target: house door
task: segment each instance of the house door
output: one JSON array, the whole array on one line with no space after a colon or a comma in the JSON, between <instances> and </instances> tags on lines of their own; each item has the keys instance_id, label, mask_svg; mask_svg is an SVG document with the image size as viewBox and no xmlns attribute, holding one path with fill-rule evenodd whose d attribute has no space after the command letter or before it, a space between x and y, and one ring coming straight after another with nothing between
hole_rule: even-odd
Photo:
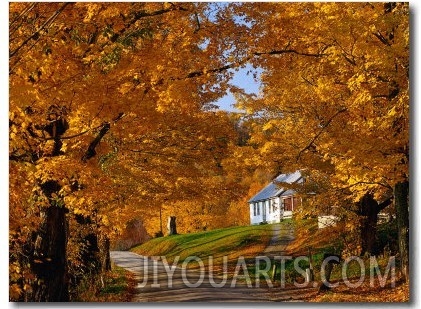
<instances>
[{"instance_id":1,"label":"house door","mask_svg":"<svg viewBox=\"0 0 421 309\"><path fill-rule=\"evenodd\" d=\"M262 218L263 222L266 222L266 201L263 201L262 204Z\"/></svg>"}]
</instances>

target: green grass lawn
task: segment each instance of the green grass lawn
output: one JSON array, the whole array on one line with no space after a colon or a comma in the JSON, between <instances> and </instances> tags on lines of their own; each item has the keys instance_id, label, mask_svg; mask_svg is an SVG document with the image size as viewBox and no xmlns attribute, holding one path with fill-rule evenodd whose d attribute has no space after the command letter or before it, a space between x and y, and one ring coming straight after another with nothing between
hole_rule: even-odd
<instances>
[{"instance_id":1,"label":"green grass lawn","mask_svg":"<svg viewBox=\"0 0 421 309\"><path fill-rule=\"evenodd\" d=\"M132 294L136 286L136 282L132 273L120 267L113 265L111 270L104 274L102 278L103 286L98 276L95 281L85 281L80 284L79 289L78 297L77 301L90 302L127 302L131 301Z\"/></svg>"},{"instance_id":2,"label":"green grass lawn","mask_svg":"<svg viewBox=\"0 0 421 309\"><path fill-rule=\"evenodd\" d=\"M214 268L217 274L222 271L223 257L228 256L228 279L232 278L237 261L240 256L245 257L247 270L253 285L256 279L257 272L255 256L260 256L269 243L273 233L273 224L262 225L227 228L204 232L155 238L130 250L136 253L148 256L165 256L167 262L173 264L175 259L179 257L178 264L180 265L186 258L195 256L200 258L205 265L209 264L208 256L212 256ZM317 220L289 220L280 224L293 224L295 231L295 239L288 245L286 255L296 258L302 256L308 256L310 247L314 270L315 280L320 281L320 270L323 259L324 253L332 253L341 254L343 244L340 237L331 237L338 234L335 228L317 229ZM281 264L277 262L275 278L275 285L280 285L282 276L287 285L293 285L295 281L301 284L304 280L302 274L297 272L293 264L293 259L285 263L281 273ZM370 274L370 264L368 259L363 259L363 268L355 261L348 263L346 269L347 278L359 278L362 271L366 274ZM332 282L341 281L344 261L339 265L335 266L331 275ZM270 269L265 274L259 273L260 280L264 283L267 274L272 277L272 267L268 268L263 260L259 265L260 270ZM377 260L382 274L385 274L385 269L388 263L388 258L378 257ZM308 261L300 261L299 266L303 270L309 267ZM196 267L197 263L189 262L188 267ZM276 263L272 258L270 266ZM369 280L369 276L365 275L366 281ZM239 277L239 281L244 281L244 278ZM240 275L244 273L241 270Z\"/></svg>"},{"instance_id":3,"label":"green grass lawn","mask_svg":"<svg viewBox=\"0 0 421 309\"><path fill-rule=\"evenodd\" d=\"M273 226L270 224L262 225L235 227L226 228L203 232L180 235L167 236L153 239L143 244L131 249L131 251L142 255L153 256L164 256L169 263L173 263L176 257L180 256L178 264L191 256L197 256L203 261L205 265L208 264L208 257L212 255L214 264L221 264L224 256L228 256L228 261L236 261L239 256L243 256L246 258L253 258L257 255L261 254L269 242L273 234L272 231Z\"/></svg>"}]
</instances>

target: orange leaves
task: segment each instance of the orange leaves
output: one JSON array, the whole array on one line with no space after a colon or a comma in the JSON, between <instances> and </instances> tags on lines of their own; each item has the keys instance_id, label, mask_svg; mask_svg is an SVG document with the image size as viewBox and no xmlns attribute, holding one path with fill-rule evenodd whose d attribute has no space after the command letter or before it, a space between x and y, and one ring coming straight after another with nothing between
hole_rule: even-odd
<instances>
[{"instance_id":1,"label":"orange leaves","mask_svg":"<svg viewBox=\"0 0 421 309\"><path fill-rule=\"evenodd\" d=\"M218 57L224 52L212 46L219 54L200 51L197 45L213 34L206 31L196 31L198 25L192 18L191 5L152 3L117 3L111 4L89 3L70 4L52 19L47 32L39 33L26 52L11 59L12 71L10 75L10 156L13 160L10 170L11 230L11 251L20 259L22 245L31 233L38 230L42 211L51 206L65 207L68 211L70 237L67 250L72 263L81 249L78 239L81 229L92 229L93 233L115 234L134 216L156 208L165 198L172 202L184 200L207 201L210 210L213 206L209 201L213 192L226 192L226 184L217 178L222 175L221 162L227 154L227 147L234 135L231 122L225 113L205 112L201 108L224 93L226 80L213 74L199 74L196 79L190 72L211 70L222 65ZM48 19L51 12L61 6L40 3L20 15L23 8L21 4L11 4L11 16L18 18L19 29L10 36L10 49L15 49L33 34L39 23ZM18 298L25 289L25 284L17 286L11 280L11 296ZM88 150L92 155L86 163L80 159ZM101 136L101 130L107 123L110 129ZM216 176L215 182L208 182L205 177ZM219 200L219 214L223 211L224 203ZM54 188L44 189L47 183L54 183ZM58 129L58 123L65 123L67 128ZM212 215L207 213L203 220L210 221ZM79 221L93 222L83 227ZM116 121L116 116L128 115Z\"/></svg>"},{"instance_id":2,"label":"orange leaves","mask_svg":"<svg viewBox=\"0 0 421 309\"><path fill-rule=\"evenodd\" d=\"M218 14L211 18L207 4L140 3L71 3L50 22L46 30L11 59L10 90L10 130L11 182L10 193L13 236L25 226L36 227L29 216L50 205L61 205L69 210L69 217L90 217L99 228L110 233L119 230L134 213L156 217L158 206L166 201L167 212L189 210L190 214L184 216L186 231L197 215L201 222L194 229L209 228L225 224L226 208L231 205L230 213L236 213L232 198L243 197L257 167L273 170L305 164L315 169L319 168L329 175L337 188L352 185L357 193L357 181L393 181L393 174L405 169L399 149L406 144L408 127L407 51L408 31L396 21L406 16L383 17L379 4L370 9L362 4L309 4L251 3L222 5ZM225 113L206 108L229 89L227 68L234 64L242 65L246 58L262 69L263 92L261 97L255 98L232 86L241 107L255 117L245 132L235 131L238 121ZM21 25L10 36L10 46L13 51L61 6L39 3L20 16L26 5L13 2L10 6L11 26ZM391 24L395 27L392 47L382 42L366 30L379 31L385 36ZM40 184L54 180L62 187L48 198L43 195ZM108 122L110 128L96 143L89 160L82 162L82 157ZM52 134L60 116L69 126L62 135ZM331 120L332 116L344 107L348 110ZM77 244L70 242L72 252L78 252ZM235 21L235 14L240 14L244 24ZM12 288L17 296L24 289ZM123 113L126 117L113 121Z\"/></svg>"},{"instance_id":3,"label":"orange leaves","mask_svg":"<svg viewBox=\"0 0 421 309\"><path fill-rule=\"evenodd\" d=\"M9 296L11 300L18 300L21 294L22 294L22 290L18 284L15 283L9 286Z\"/></svg>"},{"instance_id":4,"label":"orange leaves","mask_svg":"<svg viewBox=\"0 0 421 309\"><path fill-rule=\"evenodd\" d=\"M280 50L277 54L254 57L253 64L262 68L263 72L261 77L263 84L262 98L245 100L239 99L239 106L251 116L260 115L254 119L250 141L255 148L254 158L259 166L272 169L304 168L311 169L310 178L316 171L326 175L327 183L319 182L319 191L328 190L344 192L340 196L333 194L324 202L343 206L345 196L350 201L359 199L366 191L375 192L379 199L404 175L408 175L408 115L409 111L408 82L409 49L407 44L408 22L407 5L397 5L392 12L385 14L383 4L339 3L312 3L288 5L276 3L262 4L240 4L234 9L253 20L256 26L249 30L248 35L257 39L248 41L248 52ZM393 32L392 36L386 39L385 34ZM247 164L247 160L241 159L241 165Z\"/></svg>"}]
</instances>

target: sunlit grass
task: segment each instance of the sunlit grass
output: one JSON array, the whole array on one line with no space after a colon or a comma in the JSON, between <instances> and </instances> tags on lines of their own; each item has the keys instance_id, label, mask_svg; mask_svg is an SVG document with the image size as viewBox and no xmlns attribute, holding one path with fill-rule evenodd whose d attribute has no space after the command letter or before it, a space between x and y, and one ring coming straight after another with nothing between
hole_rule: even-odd
<instances>
[{"instance_id":1,"label":"sunlit grass","mask_svg":"<svg viewBox=\"0 0 421 309\"><path fill-rule=\"evenodd\" d=\"M197 256L203 261L205 265L208 264L208 257L212 256L214 265L221 264L224 256L228 256L228 261L237 260L241 255L245 258L252 258L262 253L268 244L273 234L273 226L269 224L263 225L235 227L214 230L212 231L195 233L182 235L178 235L156 238L130 250L141 255L154 256L164 256L169 263L173 263L176 257L179 256L179 263L183 262L187 257L193 256Z\"/></svg>"}]
</instances>

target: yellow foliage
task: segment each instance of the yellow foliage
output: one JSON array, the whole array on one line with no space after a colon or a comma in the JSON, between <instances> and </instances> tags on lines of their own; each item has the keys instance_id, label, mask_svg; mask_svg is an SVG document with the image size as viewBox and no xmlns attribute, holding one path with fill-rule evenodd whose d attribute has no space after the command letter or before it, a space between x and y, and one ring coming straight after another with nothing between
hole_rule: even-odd
<instances>
[{"instance_id":1,"label":"yellow foliage","mask_svg":"<svg viewBox=\"0 0 421 309\"><path fill-rule=\"evenodd\" d=\"M231 3L223 7L217 20L210 18L207 3L64 3L10 4L9 77L10 81L9 126L11 255L18 262L22 247L32 234L38 232L46 207L66 207L70 221L68 250L71 263L78 263L80 229L77 221L90 221L89 227L97 234L115 237L133 217L152 218L148 229L152 233L157 231L159 210L162 205L165 216L176 213L180 220L180 231L184 232L247 223L248 210L244 197L255 182L265 180L280 169L309 168L319 179L329 179L330 189L349 191L349 200L356 199L366 190L376 190L379 196L395 183L408 177L409 45L408 5L399 3L390 13L384 14L384 4L346 3ZM262 92L257 98L230 84L231 70L244 66L247 62L261 69ZM248 115L233 116L216 110L211 105L229 89L234 92L240 106ZM10 286L12 299L30 295L30 289L13 276ZM19 264L12 276L26 274L30 266ZM236 15L244 16L247 26L236 22ZM315 189L322 191L329 187L324 180ZM332 203L340 204L338 196Z\"/></svg>"}]
</instances>

